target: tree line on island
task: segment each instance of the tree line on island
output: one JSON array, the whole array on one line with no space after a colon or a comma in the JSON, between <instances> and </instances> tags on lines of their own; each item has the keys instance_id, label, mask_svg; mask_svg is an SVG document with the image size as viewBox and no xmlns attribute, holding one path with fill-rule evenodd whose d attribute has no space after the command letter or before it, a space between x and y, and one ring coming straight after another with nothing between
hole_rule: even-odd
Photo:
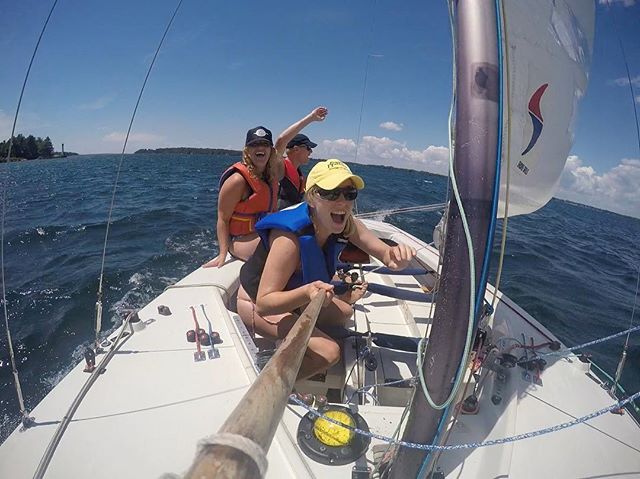
<instances>
[{"instance_id":1,"label":"tree line on island","mask_svg":"<svg viewBox=\"0 0 640 479\"><path fill-rule=\"evenodd\" d=\"M64 153L55 152L52 141L48 136L43 139L32 135L25 136L19 133L17 136L13 137L13 141L11 145L11 159L25 159L30 160L40 158L52 158L70 155L76 155L77 153L68 152ZM10 140L0 142L0 161L5 161L9 152Z\"/></svg>"},{"instance_id":2,"label":"tree line on island","mask_svg":"<svg viewBox=\"0 0 640 479\"><path fill-rule=\"evenodd\" d=\"M183 147L174 147L170 148L142 149L135 151L135 154L171 154L200 155L236 156L242 155L242 151L214 148L205 148Z\"/></svg>"}]
</instances>

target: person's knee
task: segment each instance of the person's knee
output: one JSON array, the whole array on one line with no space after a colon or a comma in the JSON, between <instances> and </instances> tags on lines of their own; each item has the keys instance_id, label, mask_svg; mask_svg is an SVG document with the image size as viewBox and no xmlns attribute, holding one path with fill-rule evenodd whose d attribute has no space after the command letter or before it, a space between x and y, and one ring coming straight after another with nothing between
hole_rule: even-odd
<instances>
[{"instance_id":1,"label":"person's knee","mask_svg":"<svg viewBox=\"0 0 640 479\"><path fill-rule=\"evenodd\" d=\"M338 343L334 341L327 341L323 353L324 358L327 362L329 367L337 363L341 358L341 349Z\"/></svg>"}]
</instances>

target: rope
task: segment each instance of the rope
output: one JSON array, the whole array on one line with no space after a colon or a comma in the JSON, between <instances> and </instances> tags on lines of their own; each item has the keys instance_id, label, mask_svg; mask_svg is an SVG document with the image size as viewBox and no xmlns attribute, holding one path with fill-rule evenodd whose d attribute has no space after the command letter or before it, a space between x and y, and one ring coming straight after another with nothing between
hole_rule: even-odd
<instances>
[{"instance_id":1,"label":"rope","mask_svg":"<svg viewBox=\"0 0 640 479\"><path fill-rule=\"evenodd\" d=\"M2 210L0 224L0 277L2 285L2 299L5 328L9 350L13 376L21 414L23 419L22 421L25 428L31 422L26 409L18 373L9 325L9 319L7 306L5 276L4 255L4 241L9 168L13 142L16 126L21 104L26 86L33 63L42 38L50 19L57 4L58 0L55 0L44 23L31 57L24 79L14 117L9 143L6 160L6 166L4 170L4 176L2 198Z\"/></svg>"},{"instance_id":2,"label":"rope","mask_svg":"<svg viewBox=\"0 0 640 479\"><path fill-rule=\"evenodd\" d=\"M629 334L636 332L640 330L640 325L634 327L608 336L575 346L568 348L563 349L559 351L554 351L547 353L540 354L533 359L551 356L563 356L574 351L587 347L601 343ZM527 360L517 363L522 364L529 362Z\"/></svg>"},{"instance_id":3,"label":"rope","mask_svg":"<svg viewBox=\"0 0 640 479\"><path fill-rule=\"evenodd\" d=\"M454 167L453 150L454 140L452 136L453 116L455 101L455 79L452 105L449 113L448 132L450 140L449 157L449 171L452 189L454 193L455 200L460 210L460 215L465 235L469 264L469 315L466 341L462 357L459 365L454 384L448 397L442 404L436 404L430 394L426 385L422 368L422 360L421 347L424 347L424 337L419 346L417 358L418 373L423 394L431 407L438 410L442 410L448 407L456 396L459 389L467 362L473 336L474 325L475 297L475 269L473 247L471 236L464 208L458 188ZM454 13L450 10L450 19ZM455 64L455 48L454 50L454 66Z\"/></svg>"},{"instance_id":4,"label":"rope","mask_svg":"<svg viewBox=\"0 0 640 479\"><path fill-rule=\"evenodd\" d=\"M508 215L510 196L510 181L511 159L510 151L511 143L511 121L507 121L506 148L506 172L505 195L505 201L503 223L500 251L498 266L491 307L495 314L498 290L500 285L506 248L506 241L509 217ZM510 81L509 68L505 68L503 72L505 76L505 82L503 83L505 90L506 111L511 112L509 82ZM503 27L502 30L504 38L504 44L508 46L508 30ZM506 65L509 61L509 48L503 48ZM504 2L500 2L501 19L505 19Z\"/></svg>"},{"instance_id":5,"label":"rope","mask_svg":"<svg viewBox=\"0 0 640 479\"><path fill-rule=\"evenodd\" d=\"M254 441L241 435L233 433L218 433L200 441L198 446L200 450L200 454L205 454L208 447L218 445L230 447L240 451L251 459L256 465L259 471L261 477L265 477L268 465L268 463L264 449Z\"/></svg>"},{"instance_id":6,"label":"rope","mask_svg":"<svg viewBox=\"0 0 640 479\"><path fill-rule=\"evenodd\" d=\"M341 427L351 430L357 434L395 445L416 449L430 451L444 451L468 449L474 449L510 443L532 438L555 432L575 426L615 410L619 410L628 404L640 398L640 390L631 396L621 401L615 403L607 407L568 422L558 424L550 427L513 436L480 442L441 446L429 444L423 444L396 440L391 437L369 432L344 424L324 415L306 404L293 395L289 397L291 401L302 407L315 416L333 423Z\"/></svg>"},{"instance_id":7,"label":"rope","mask_svg":"<svg viewBox=\"0 0 640 479\"><path fill-rule=\"evenodd\" d=\"M151 63L148 69L138 96L130 121L123 146L117 169L116 176L113 187L111 200L106 227L103 248L96 305L96 314L95 341L97 347L99 333L101 329L102 307L103 286L104 278L104 271L106 256L106 250L114 206L116 193L124 158L125 151L133 124L145 87L162 45L167 34L184 0L179 1L165 29L161 39L158 45Z\"/></svg>"}]
</instances>

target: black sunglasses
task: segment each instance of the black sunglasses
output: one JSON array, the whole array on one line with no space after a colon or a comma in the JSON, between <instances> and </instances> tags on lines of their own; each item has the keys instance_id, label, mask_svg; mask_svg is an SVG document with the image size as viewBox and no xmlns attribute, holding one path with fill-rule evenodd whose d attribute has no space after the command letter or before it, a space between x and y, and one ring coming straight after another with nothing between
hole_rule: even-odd
<instances>
[{"instance_id":1,"label":"black sunglasses","mask_svg":"<svg viewBox=\"0 0 640 479\"><path fill-rule=\"evenodd\" d=\"M335 188L331 190L326 190L318 187L318 195L323 199L331 201L336 201L339 197L341 193L347 201L352 201L356 199L358 195L358 191L355 187L349 186L351 187L339 188Z\"/></svg>"}]
</instances>

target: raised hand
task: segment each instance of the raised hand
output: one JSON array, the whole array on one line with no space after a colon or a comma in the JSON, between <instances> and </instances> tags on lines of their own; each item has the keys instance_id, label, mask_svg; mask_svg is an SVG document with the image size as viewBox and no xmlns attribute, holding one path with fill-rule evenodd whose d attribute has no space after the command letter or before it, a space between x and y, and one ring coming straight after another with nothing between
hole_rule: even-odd
<instances>
[{"instance_id":1,"label":"raised hand","mask_svg":"<svg viewBox=\"0 0 640 479\"><path fill-rule=\"evenodd\" d=\"M315 108L311 113L313 121L324 121L324 120L328 114L328 110L327 108L323 106L318 106L320 107Z\"/></svg>"}]
</instances>

